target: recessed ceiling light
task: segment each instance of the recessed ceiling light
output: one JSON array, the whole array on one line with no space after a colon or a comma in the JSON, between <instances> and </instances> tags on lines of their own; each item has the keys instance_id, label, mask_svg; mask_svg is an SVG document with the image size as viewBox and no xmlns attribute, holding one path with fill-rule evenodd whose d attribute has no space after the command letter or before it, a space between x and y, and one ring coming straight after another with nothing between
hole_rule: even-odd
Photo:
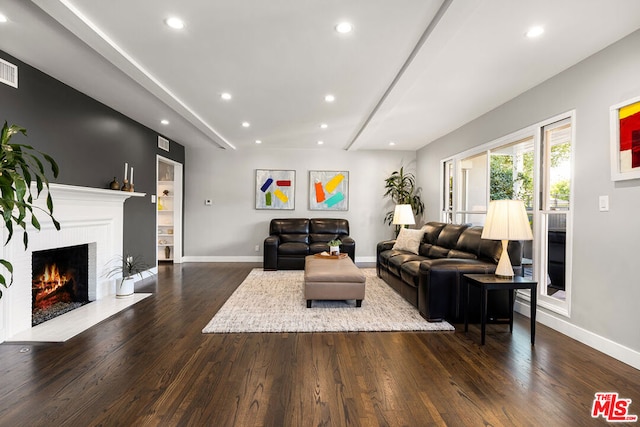
<instances>
[{"instance_id":1,"label":"recessed ceiling light","mask_svg":"<svg viewBox=\"0 0 640 427\"><path fill-rule=\"evenodd\" d=\"M348 22L341 22L335 26L335 30L339 33L344 34L351 32L353 28L352 24Z\"/></svg>"},{"instance_id":2,"label":"recessed ceiling light","mask_svg":"<svg viewBox=\"0 0 640 427\"><path fill-rule=\"evenodd\" d=\"M394 146L397 144L393 141L390 141L389 144L390 146Z\"/></svg>"},{"instance_id":3,"label":"recessed ceiling light","mask_svg":"<svg viewBox=\"0 0 640 427\"><path fill-rule=\"evenodd\" d=\"M175 17L170 17L165 20L166 25L167 25L172 28L177 29L183 29L185 25L183 21L179 18Z\"/></svg>"},{"instance_id":4,"label":"recessed ceiling light","mask_svg":"<svg viewBox=\"0 0 640 427\"><path fill-rule=\"evenodd\" d=\"M4 15L0 13L0 23L4 23L8 22L8 18Z\"/></svg>"},{"instance_id":5,"label":"recessed ceiling light","mask_svg":"<svg viewBox=\"0 0 640 427\"><path fill-rule=\"evenodd\" d=\"M324 143L324 141L320 140L318 141L317 142L318 145L323 145Z\"/></svg>"},{"instance_id":6,"label":"recessed ceiling light","mask_svg":"<svg viewBox=\"0 0 640 427\"><path fill-rule=\"evenodd\" d=\"M246 121L242 122L242 127L243 127L247 128L250 127L250 123Z\"/></svg>"},{"instance_id":7,"label":"recessed ceiling light","mask_svg":"<svg viewBox=\"0 0 640 427\"><path fill-rule=\"evenodd\" d=\"M324 99L325 99L325 101L330 103L335 101L335 96L331 94L327 94Z\"/></svg>"},{"instance_id":8,"label":"recessed ceiling light","mask_svg":"<svg viewBox=\"0 0 640 427\"><path fill-rule=\"evenodd\" d=\"M220 98L224 100L231 100L232 96L230 93L224 92L225 93L221 93Z\"/></svg>"},{"instance_id":9,"label":"recessed ceiling light","mask_svg":"<svg viewBox=\"0 0 640 427\"><path fill-rule=\"evenodd\" d=\"M327 127L329 126L325 123L322 123L320 126L320 128L325 129L329 128Z\"/></svg>"},{"instance_id":10,"label":"recessed ceiling light","mask_svg":"<svg viewBox=\"0 0 640 427\"><path fill-rule=\"evenodd\" d=\"M161 124L166 125L168 125L170 122L168 120L164 119L162 121L161 119Z\"/></svg>"},{"instance_id":11,"label":"recessed ceiling light","mask_svg":"<svg viewBox=\"0 0 640 427\"><path fill-rule=\"evenodd\" d=\"M536 26L532 27L525 33L526 37L531 38L535 38L543 34L544 32L544 28L540 26Z\"/></svg>"},{"instance_id":12,"label":"recessed ceiling light","mask_svg":"<svg viewBox=\"0 0 640 427\"><path fill-rule=\"evenodd\" d=\"M256 144L260 144L263 142L260 140L256 140L255 142Z\"/></svg>"}]
</instances>

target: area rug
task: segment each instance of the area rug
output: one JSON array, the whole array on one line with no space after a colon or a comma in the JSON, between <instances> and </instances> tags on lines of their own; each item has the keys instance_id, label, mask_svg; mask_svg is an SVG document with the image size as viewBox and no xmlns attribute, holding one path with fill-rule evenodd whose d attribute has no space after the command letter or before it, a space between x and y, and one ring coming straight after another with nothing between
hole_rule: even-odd
<instances>
[{"instance_id":1,"label":"area rug","mask_svg":"<svg viewBox=\"0 0 640 427\"><path fill-rule=\"evenodd\" d=\"M254 269L215 315L201 332L206 333L275 332L338 332L361 331L453 331L454 327L446 322L431 323L422 318L416 309L377 276L374 268L361 269L366 277L365 297L360 308L355 308L355 301L313 301L311 308L307 308L304 296L304 271L264 271L260 269Z\"/></svg>"}]
</instances>

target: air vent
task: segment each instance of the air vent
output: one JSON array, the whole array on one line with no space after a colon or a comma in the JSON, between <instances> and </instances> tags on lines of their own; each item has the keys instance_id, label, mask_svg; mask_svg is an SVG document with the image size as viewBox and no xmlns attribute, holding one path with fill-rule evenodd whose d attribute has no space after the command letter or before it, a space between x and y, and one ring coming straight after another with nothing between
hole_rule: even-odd
<instances>
[{"instance_id":1,"label":"air vent","mask_svg":"<svg viewBox=\"0 0 640 427\"><path fill-rule=\"evenodd\" d=\"M17 66L8 62L4 60L0 59L0 82L1 82L13 87L18 88L18 70Z\"/></svg>"},{"instance_id":2,"label":"air vent","mask_svg":"<svg viewBox=\"0 0 640 427\"><path fill-rule=\"evenodd\" d=\"M169 147L170 147L170 141L160 136L158 136L158 148L168 152L170 151Z\"/></svg>"}]
</instances>

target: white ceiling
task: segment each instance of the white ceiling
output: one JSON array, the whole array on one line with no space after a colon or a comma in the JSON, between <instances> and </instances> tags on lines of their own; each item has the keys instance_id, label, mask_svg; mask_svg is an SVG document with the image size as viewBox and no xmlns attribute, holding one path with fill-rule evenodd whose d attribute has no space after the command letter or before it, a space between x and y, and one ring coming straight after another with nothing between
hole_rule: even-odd
<instances>
[{"instance_id":1,"label":"white ceiling","mask_svg":"<svg viewBox=\"0 0 640 427\"><path fill-rule=\"evenodd\" d=\"M323 149L376 149L415 150L483 114L640 28L640 0L349 0L237 0L233 1L119 0L0 0L0 12L10 20L0 26L1 49L185 146L211 144L227 149L318 148L317 141L324 140ZM187 23L181 32L167 27L163 21L173 14ZM334 31L334 26L345 19L354 24L353 32L344 36ZM527 39L523 33L533 25L542 25L546 32L538 39ZM221 92L230 92L234 98L227 102L220 99ZM323 101L328 92L337 96L334 104ZM171 121L166 127L160 124L161 118ZM248 129L241 126L243 120L252 123Z\"/></svg>"}]
</instances>

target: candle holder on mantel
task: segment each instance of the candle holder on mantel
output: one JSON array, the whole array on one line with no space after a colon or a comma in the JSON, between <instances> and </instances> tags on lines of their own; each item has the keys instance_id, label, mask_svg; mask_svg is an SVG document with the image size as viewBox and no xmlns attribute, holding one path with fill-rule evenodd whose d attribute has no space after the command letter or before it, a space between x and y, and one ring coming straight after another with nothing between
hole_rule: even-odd
<instances>
[{"instance_id":1,"label":"candle holder on mantel","mask_svg":"<svg viewBox=\"0 0 640 427\"><path fill-rule=\"evenodd\" d=\"M114 177L112 182L110 182L109 187L112 190L120 190L120 186L118 182L116 177Z\"/></svg>"},{"instance_id":2,"label":"candle holder on mantel","mask_svg":"<svg viewBox=\"0 0 640 427\"><path fill-rule=\"evenodd\" d=\"M123 185L121 189L121 191L125 191L129 192L133 191L132 188L127 179L124 179L123 181Z\"/></svg>"}]
</instances>

